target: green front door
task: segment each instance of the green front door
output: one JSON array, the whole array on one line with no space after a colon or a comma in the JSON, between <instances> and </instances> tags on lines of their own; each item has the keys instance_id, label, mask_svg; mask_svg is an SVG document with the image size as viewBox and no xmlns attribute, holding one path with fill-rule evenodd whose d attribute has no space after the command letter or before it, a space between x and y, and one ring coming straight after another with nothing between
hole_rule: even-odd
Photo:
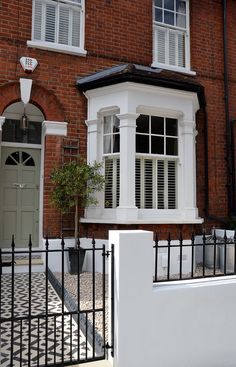
<instances>
[{"instance_id":1,"label":"green front door","mask_svg":"<svg viewBox=\"0 0 236 367\"><path fill-rule=\"evenodd\" d=\"M37 149L30 149L6 147L2 147L0 173L0 248L9 247L11 243L11 238L14 233L16 247L27 247L29 235L31 233L33 245L38 246L39 207L39 187L40 157L41 150Z\"/></svg>"}]
</instances>

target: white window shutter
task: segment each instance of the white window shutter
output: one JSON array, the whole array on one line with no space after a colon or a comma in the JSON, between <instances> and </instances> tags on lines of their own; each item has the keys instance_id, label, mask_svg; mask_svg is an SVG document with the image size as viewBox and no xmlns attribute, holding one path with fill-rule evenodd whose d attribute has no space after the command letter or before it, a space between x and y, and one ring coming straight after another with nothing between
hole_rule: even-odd
<instances>
[{"instance_id":1,"label":"white window shutter","mask_svg":"<svg viewBox=\"0 0 236 367\"><path fill-rule=\"evenodd\" d=\"M144 162L144 192L145 198L144 207L147 209L152 209L153 207L153 160L148 160L147 158Z\"/></svg>"},{"instance_id":2,"label":"white window shutter","mask_svg":"<svg viewBox=\"0 0 236 367\"><path fill-rule=\"evenodd\" d=\"M186 35L184 34L179 33L177 36L178 48L178 66L183 67L187 66L186 65L185 60L186 59L185 52L186 54L185 45L185 41Z\"/></svg>"},{"instance_id":3,"label":"white window shutter","mask_svg":"<svg viewBox=\"0 0 236 367\"><path fill-rule=\"evenodd\" d=\"M169 64L172 65L176 65L176 33L170 31L169 34Z\"/></svg>"},{"instance_id":4,"label":"white window shutter","mask_svg":"<svg viewBox=\"0 0 236 367\"><path fill-rule=\"evenodd\" d=\"M116 159L116 168L115 185L116 185L115 192L116 207L120 206L119 205L120 191L120 159Z\"/></svg>"},{"instance_id":5,"label":"white window shutter","mask_svg":"<svg viewBox=\"0 0 236 367\"><path fill-rule=\"evenodd\" d=\"M119 180L120 174L120 160L116 158L106 158L105 161L105 208L114 208L118 206L119 204L119 198L120 178Z\"/></svg>"},{"instance_id":6,"label":"white window shutter","mask_svg":"<svg viewBox=\"0 0 236 367\"><path fill-rule=\"evenodd\" d=\"M140 159L136 159L135 164L135 192L136 206L139 208L141 208L141 161Z\"/></svg>"},{"instance_id":7,"label":"white window shutter","mask_svg":"<svg viewBox=\"0 0 236 367\"><path fill-rule=\"evenodd\" d=\"M56 28L56 4L54 5L50 4L46 4L46 18L45 23L46 21L45 28L45 41L50 42L56 42L55 36Z\"/></svg>"},{"instance_id":8,"label":"white window shutter","mask_svg":"<svg viewBox=\"0 0 236 367\"><path fill-rule=\"evenodd\" d=\"M35 40L42 40L42 18L43 6L41 2L37 1L36 3L35 1L34 16L34 25L33 36Z\"/></svg>"},{"instance_id":9,"label":"white window shutter","mask_svg":"<svg viewBox=\"0 0 236 367\"><path fill-rule=\"evenodd\" d=\"M112 195L113 189L113 160L111 159L106 159L105 162L105 208L112 208L113 206L113 193Z\"/></svg>"},{"instance_id":10,"label":"white window shutter","mask_svg":"<svg viewBox=\"0 0 236 367\"><path fill-rule=\"evenodd\" d=\"M160 209L164 209L165 207L165 170L164 161L162 160L158 160L157 163L157 208Z\"/></svg>"},{"instance_id":11,"label":"white window shutter","mask_svg":"<svg viewBox=\"0 0 236 367\"><path fill-rule=\"evenodd\" d=\"M168 164L168 209L175 209L176 207L176 162L174 161L169 161L167 162Z\"/></svg>"},{"instance_id":12,"label":"white window shutter","mask_svg":"<svg viewBox=\"0 0 236 367\"><path fill-rule=\"evenodd\" d=\"M157 56L157 61L161 63L166 63L166 31L165 29L157 28L156 31L156 38L157 46L156 44Z\"/></svg>"},{"instance_id":13,"label":"white window shutter","mask_svg":"<svg viewBox=\"0 0 236 367\"><path fill-rule=\"evenodd\" d=\"M69 9L63 6L60 7L59 16L59 30L58 41L60 44L64 44L68 45L69 43L69 20L70 14Z\"/></svg>"},{"instance_id":14,"label":"white window shutter","mask_svg":"<svg viewBox=\"0 0 236 367\"><path fill-rule=\"evenodd\" d=\"M72 46L79 47L80 47L81 29L81 11L75 11L75 9L72 13Z\"/></svg>"}]
</instances>

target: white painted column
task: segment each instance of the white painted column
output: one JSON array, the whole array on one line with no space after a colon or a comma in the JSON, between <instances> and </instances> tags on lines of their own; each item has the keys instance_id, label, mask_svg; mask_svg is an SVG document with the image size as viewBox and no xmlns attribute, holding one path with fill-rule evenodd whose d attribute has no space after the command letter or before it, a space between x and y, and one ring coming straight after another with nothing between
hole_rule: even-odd
<instances>
[{"instance_id":1,"label":"white painted column","mask_svg":"<svg viewBox=\"0 0 236 367\"><path fill-rule=\"evenodd\" d=\"M147 348L149 337L146 333L149 327L147 321L150 317L146 314L147 310L142 307L151 303L153 267L149 265L153 264L153 232L139 230L137 231L109 231L109 248L114 243L114 259L115 263L114 270L114 304L115 308L114 321L114 354L113 367L142 367L149 366L148 356L145 352Z\"/></svg>"},{"instance_id":2,"label":"white painted column","mask_svg":"<svg viewBox=\"0 0 236 367\"><path fill-rule=\"evenodd\" d=\"M116 116L120 119L120 197L119 206L117 209L117 220L133 220L137 219L138 214L138 210L135 204L135 144L136 120L139 115L137 114L130 113L126 114L122 114Z\"/></svg>"},{"instance_id":3,"label":"white painted column","mask_svg":"<svg viewBox=\"0 0 236 367\"><path fill-rule=\"evenodd\" d=\"M99 144L100 140L99 137L101 128L101 124L99 120L86 120L86 124L88 129L87 136L87 162L89 163L93 163L94 161L98 161Z\"/></svg>"},{"instance_id":4,"label":"white painted column","mask_svg":"<svg viewBox=\"0 0 236 367\"><path fill-rule=\"evenodd\" d=\"M196 152L195 154L196 144L195 140L196 136L195 121L185 121L180 122L182 139L182 147L183 147L181 160L183 169L182 182L182 191L181 195L183 199L183 206L182 208L185 212L185 217L189 219L193 219L198 216L196 206Z\"/></svg>"},{"instance_id":5,"label":"white painted column","mask_svg":"<svg viewBox=\"0 0 236 367\"><path fill-rule=\"evenodd\" d=\"M101 135L102 119L95 119L93 120L86 120L85 122L87 126L87 163L92 164L96 161L102 161L102 144ZM101 216L102 208L104 200L104 191L94 192L94 196L97 201L97 204L89 207L85 209L84 214L84 218L100 218Z\"/></svg>"}]
</instances>

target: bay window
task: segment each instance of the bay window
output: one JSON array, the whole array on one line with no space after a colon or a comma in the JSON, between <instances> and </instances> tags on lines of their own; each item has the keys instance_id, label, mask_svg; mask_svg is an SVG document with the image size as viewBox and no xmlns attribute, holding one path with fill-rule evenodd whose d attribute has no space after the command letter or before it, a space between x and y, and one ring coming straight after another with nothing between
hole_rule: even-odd
<instances>
[{"instance_id":1,"label":"bay window","mask_svg":"<svg viewBox=\"0 0 236 367\"><path fill-rule=\"evenodd\" d=\"M97 193L98 205L87 208L82 222L135 224L136 223L201 223L196 206L196 175L195 138L196 134L195 125L195 113L199 106L196 93L129 82L87 91L89 118L86 122L88 129L88 162L102 161L105 175L105 187L103 192Z\"/></svg>"}]
</instances>

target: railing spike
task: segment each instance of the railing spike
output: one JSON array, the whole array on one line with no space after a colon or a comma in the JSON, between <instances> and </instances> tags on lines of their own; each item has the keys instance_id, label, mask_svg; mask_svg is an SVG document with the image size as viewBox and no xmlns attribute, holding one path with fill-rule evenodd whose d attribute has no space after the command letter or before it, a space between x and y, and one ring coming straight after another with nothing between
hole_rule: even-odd
<instances>
[{"instance_id":1,"label":"railing spike","mask_svg":"<svg viewBox=\"0 0 236 367\"><path fill-rule=\"evenodd\" d=\"M93 232L92 239L92 245L95 247L96 242L95 239L94 233Z\"/></svg>"},{"instance_id":2,"label":"railing spike","mask_svg":"<svg viewBox=\"0 0 236 367\"><path fill-rule=\"evenodd\" d=\"M11 248L14 249L15 247L14 235L12 235Z\"/></svg>"},{"instance_id":3,"label":"railing spike","mask_svg":"<svg viewBox=\"0 0 236 367\"><path fill-rule=\"evenodd\" d=\"M46 235L46 239L45 244L46 249L48 249L49 245L48 235Z\"/></svg>"},{"instance_id":4,"label":"railing spike","mask_svg":"<svg viewBox=\"0 0 236 367\"><path fill-rule=\"evenodd\" d=\"M61 244L62 249L64 249L65 245L64 236L62 233Z\"/></svg>"},{"instance_id":5,"label":"railing spike","mask_svg":"<svg viewBox=\"0 0 236 367\"><path fill-rule=\"evenodd\" d=\"M29 238L29 244L28 244L30 251L32 248L32 237L30 233Z\"/></svg>"}]
</instances>

